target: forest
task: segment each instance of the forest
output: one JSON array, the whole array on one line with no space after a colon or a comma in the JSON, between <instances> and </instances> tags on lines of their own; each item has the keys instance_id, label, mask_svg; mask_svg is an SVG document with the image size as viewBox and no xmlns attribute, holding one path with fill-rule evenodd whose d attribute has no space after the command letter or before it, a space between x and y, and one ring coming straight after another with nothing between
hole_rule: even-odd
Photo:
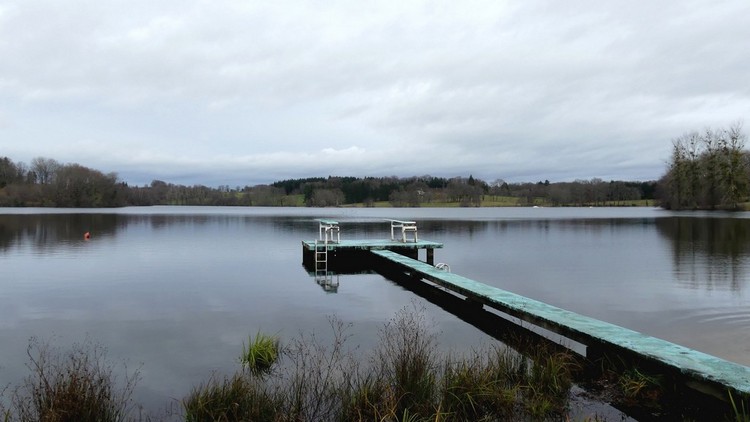
<instances>
[{"instance_id":1,"label":"forest","mask_svg":"<svg viewBox=\"0 0 750 422\"><path fill-rule=\"evenodd\" d=\"M668 209L743 209L750 189L750 153L744 149L746 138L739 123L725 128L690 132L672 140L672 152L665 174L657 181L606 181L598 178L559 182L542 181L518 183L509 183L501 179L486 181L471 176L446 178L426 175L406 177L314 177L276 181L271 184L239 187L194 185L188 186L156 180L145 186L131 186L119 179L117 173L106 173L77 164L63 164L51 158L36 157L29 164L14 161L8 157L0 157L0 207L110 207L164 205L241 206L308 206L312 207L371 206L415 207L426 206L613 206L658 205Z\"/></svg>"},{"instance_id":2,"label":"forest","mask_svg":"<svg viewBox=\"0 0 750 422\"><path fill-rule=\"evenodd\" d=\"M572 205L630 205L634 201L655 199L656 182L605 181L597 179L552 183L547 180L527 183L508 183L502 180L487 182L472 176L448 178L428 176L400 177L339 177L335 176L282 180L271 184L240 187L195 185L187 186L156 180L145 186L131 186L119 180L115 173L105 173L77 164L62 164L53 159L38 157L29 165L3 156L0 160L0 207L108 207L164 205L279 206L305 206L320 207L353 205L410 207L429 206L500 206L545 205L555 206Z\"/></svg>"}]
</instances>

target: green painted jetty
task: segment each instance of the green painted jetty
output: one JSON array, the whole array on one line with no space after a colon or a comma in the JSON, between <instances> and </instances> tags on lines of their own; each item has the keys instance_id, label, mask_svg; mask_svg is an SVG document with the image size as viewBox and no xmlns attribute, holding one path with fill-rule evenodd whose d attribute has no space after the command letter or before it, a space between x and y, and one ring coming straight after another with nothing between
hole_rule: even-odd
<instances>
[{"instance_id":1,"label":"green painted jetty","mask_svg":"<svg viewBox=\"0 0 750 422\"><path fill-rule=\"evenodd\" d=\"M593 362L601 358L615 356L642 364L680 385L684 385L700 393L727 400L730 394L734 397L750 397L750 368L679 345L625 328L566 310L475 281L434 266L434 249L444 247L440 243L417 240L415 226L414 240L410 242L403 237L398 238L393 230L402 222L392 223L391 240L344 240L332 241L332 235L338 236L338 223L325 219L321 224L321 239L313 241L303 241L304 264L320 268L321 259L325 259L325 264L319 272L327 271L328 259L337 259L362 261L373 270L383 273L397 271L416 283L423 282L431 283L464 298L468 306L486 306L507 315L529 323L586 346L585 356ZM421 249L429 250L427 262L419 261L417 252Z\"/></svg>"},{"instance_id":2,"label":"green painted jetty","mask_svg":"<svg viewBox=\"0 0 750 422\"><path fill-rule=\"evenodd\" d=\"M647 362L693 389L727 401L729 391L736 397L750 395L750 368L713 356L619 326L588 317L472 280L453 273L446 272L426 263L386 250L375 250L370 253L380 257L383 265L396 265L412 278L426 280L465 297L472 302L487 306L580 343L586 346L586 357L592 360L613 353L637 358L641 362Z\"/></svg>"}]
</instances>

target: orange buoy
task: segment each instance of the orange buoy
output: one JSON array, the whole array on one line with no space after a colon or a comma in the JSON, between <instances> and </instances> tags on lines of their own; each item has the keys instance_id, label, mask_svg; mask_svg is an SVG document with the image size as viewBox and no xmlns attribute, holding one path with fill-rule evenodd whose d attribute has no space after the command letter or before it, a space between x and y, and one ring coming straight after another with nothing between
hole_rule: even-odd
<instances>
[{"instance_id":1,"label":"orange buoy","mask_svg":"<svg viewBox=\"0 0 750 422\"><path fill-rule=\"evenodd\" d=\"M89 231L88 233L88 231L84 233L84 238L85 240L89 240L91 236Z\"/></svg>"}]
</instances>

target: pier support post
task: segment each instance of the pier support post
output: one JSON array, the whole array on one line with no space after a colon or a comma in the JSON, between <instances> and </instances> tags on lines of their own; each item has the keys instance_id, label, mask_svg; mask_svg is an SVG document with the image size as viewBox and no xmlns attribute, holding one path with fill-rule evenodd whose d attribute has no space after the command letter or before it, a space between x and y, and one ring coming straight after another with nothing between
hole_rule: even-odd
<instances>
[{"instance_id":1,"label":"pier support post","mask_svg":"<svg viewBox=\"0 0 750 422\"><path fill-rule=\"evenodd\" d=\"M434 249L432 248L427 248L426 251L426 263L434 266Z\"/></svg>"},{"instance_id":2,"label":"pier support post","mask_svg":"<svg viewBox=\"0 0 750 422\"><path fill-rule=\"evenodd\" d=\"M302 249L303 261L303 265L310 266L314 263L314 254L309 251L305 246L303 243Z\"/></svg>"},{"instance_id":3,"label":"pier support post","mask_svg":"<svg viewBox=\"0 0 750 422\"><path fill-rule=\"evenodd\" d=\"M419 250L415 248L399 247L394 247L392 250L397 253L404 256L417 260L419 255Z\"/></svg>"}]
</instances>

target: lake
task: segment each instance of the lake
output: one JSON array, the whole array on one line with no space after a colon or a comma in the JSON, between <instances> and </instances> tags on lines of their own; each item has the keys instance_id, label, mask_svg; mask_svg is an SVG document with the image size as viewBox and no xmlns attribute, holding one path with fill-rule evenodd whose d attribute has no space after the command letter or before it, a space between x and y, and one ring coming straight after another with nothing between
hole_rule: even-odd
<instances>
[{"instance_id":1,"label":"lake","mask_svg":"<svg viewBox=\"0 0 750 422\"><path fill-rule=\"evenodd\" d=\"M120 209L71 210L49 209L0 209L0 369L0 386L18 383L26 374L26 348L32 335L65 347L88 337L108 348L110 360L142 368L135 399L151 410L183 396L214 373L229 374L238 368L237 360L247 337L261 331L289 339L311 331L324 340L330 332L329 316L352 324L350 344L360 345L364 355L377 341L379 328L402 308L424 306L443 349L459 351L494 342L486 334L377 274L340 275L336 293L324 291L302 266L301 240L318 237L317 217L339 220L343 239L390 237L388 218L417 220L420 238L446 244L435 252L435 261L448 263L452 271L475 280L746 365L750 365L750 217L750 213L678 213L646 208L575 208L349 209L181 207L137 207Z\"/></svg>"}]
</instances>

